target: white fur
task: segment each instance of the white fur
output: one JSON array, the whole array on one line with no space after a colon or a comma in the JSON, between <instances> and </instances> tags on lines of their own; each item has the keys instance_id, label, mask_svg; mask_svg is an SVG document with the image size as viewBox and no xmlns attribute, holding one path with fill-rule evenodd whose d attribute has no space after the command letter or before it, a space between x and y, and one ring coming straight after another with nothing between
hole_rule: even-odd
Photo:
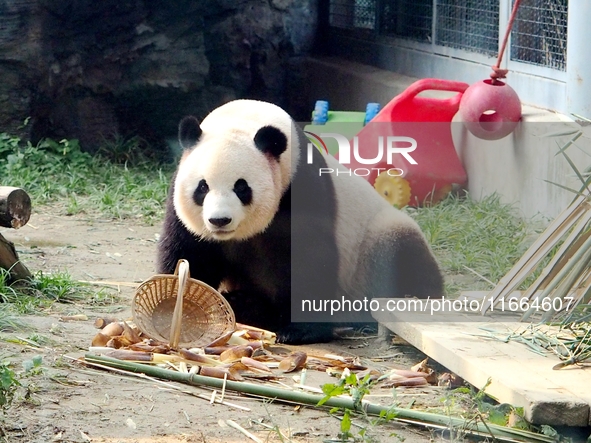
<instances>
[{"instance_id":1,"label":"white fur","mask_svg":"<svg viewBox=\"0 0 591 443\"><path fill-rule=\"evenodd\" d=\"M217 134L218 140L232 140L241 138L243 142L256 149L253 144L254 137L259 129L264 126L273 126L280 130L287 138L287 148L280 158L280 188L282 194L287 190L296 171L300 153L298 146L299 141L296 135L296 126L290 115L281 108L271 103L254 100L235 100L215 109L203 120L201 127L204 133Z\"/></svg>"},{"instance_id":2,"label":"white fur","mask_svg":"<svg viewBox=\"0 0 591 443\"><path fill-rule=\"evenodd\" d=\"M222 240L232 239L243 240L264 231L272 221L278 208L281 198L290 185L299 153L297 145L292 150L292 144L297 142L295 124L289 115L279 107L269 103L251 100L237 100L215 109L201 123L202 134L197 144L188 155L184 156L179 166L175 183L174 204L177 214L187 229L204 238ZM278 162L258 150L254 144L254 138L259 128L270 125L285 133L289 145ZM234 184L239 178L245 179L252 189L253 199L250 205L244 206L233 191ZM193 194L201 179L205 179L210 189L201 208L193 200ZM233 219L230 224L220 229L210 224L208 219L214 217L227 217Z\"/></svg>"}]
</instances>

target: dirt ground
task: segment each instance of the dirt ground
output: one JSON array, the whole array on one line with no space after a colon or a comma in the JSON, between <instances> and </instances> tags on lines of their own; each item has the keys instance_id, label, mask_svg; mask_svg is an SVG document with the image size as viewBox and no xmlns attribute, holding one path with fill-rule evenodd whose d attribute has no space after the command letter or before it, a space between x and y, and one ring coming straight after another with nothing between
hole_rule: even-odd
<instances>
[{"instance_id":1,"label":"dirt ground","mask_svg":"<svg viewBox=\"0 0 591 443\"><path fill-rule=\"evenodd\" d=\"M24 442L169 443L176 442L234 442L253 441L223 421L231 418L263 441L282 441L282 436L264 426L277 427L293 442L323 442L338 441L340 422L323 409L290 405L226 394L226 399L250 410L246 411L210 402L189 393L211 395L210 390L178 384L186 393L145 380L87 367L72 360L85 354L96 331L93 325L95 317L108 315L124 319L130 318L130 301L135 289L128 286L98 285L93 288L121 297L114 305L96 306L92 304L56 305L50 311L22 318L33 329L27 332L3 334L0 350L0 357L17 363L41 355L44 372L23 379L28 389L23 389L6 416L3 425L6 431L5 442ZM18 230L0 230L4 236L15 244L22 260L32 272L67 271L75 280L138 283L154 274L155 251L160 225L147 226L130 221L92 220L86 218L34 214L28 225ZM307 352L322 355L328 352L345 356L358 355L371 366L382 370L386 367L408 368L422 357L413 347L369 338L354 340L341 340L328 344L303 347ZM438 387L397 389L394 400L392 390L375 387L366 400L422 409L440 408L447 391ZM378 426L356 418L354 422L368 427L366 441L389 441L424 442L442 438L423 428L392 421ZM33 334L45 337L47 341L41 349L24 343L11 343L15 337L29 337ZM337 380L317 371L308 371L307 385L319 385ZM60 316L86 313L87 321L61 321ZM290 374L282 381L287 384L293 383ZM357 435L359 428L353 426L352 433Z\"/></svg>"}]
</instances>

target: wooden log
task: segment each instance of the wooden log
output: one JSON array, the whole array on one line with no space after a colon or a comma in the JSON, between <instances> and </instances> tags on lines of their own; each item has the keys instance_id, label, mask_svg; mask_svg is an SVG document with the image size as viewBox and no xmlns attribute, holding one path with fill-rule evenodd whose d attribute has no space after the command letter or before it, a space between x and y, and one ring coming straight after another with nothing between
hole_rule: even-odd
<instances>
[{"instance_id":1,"label":"wooden log","mask_svg":"<svg viewBox=\"0 0 591 443\"><path fill-rule=\"evenodd\" d=\"M30 218L31 210L31 199L25 191L19 188L4 186L0 186L0 226L18 229L26 224Z\"/></svg>"},{"instance_id":2,"label":"wooden log","mask_svg":"<svg viewBox=\"0 0 591 443\"><path fill-rule=\"evenodd\" d=\"M10 282L30 278L31 274L24 264L21 263L13 243L5 239L0 233L0 268L4 268L10 272Z\"/></svg>"}]
</instances>

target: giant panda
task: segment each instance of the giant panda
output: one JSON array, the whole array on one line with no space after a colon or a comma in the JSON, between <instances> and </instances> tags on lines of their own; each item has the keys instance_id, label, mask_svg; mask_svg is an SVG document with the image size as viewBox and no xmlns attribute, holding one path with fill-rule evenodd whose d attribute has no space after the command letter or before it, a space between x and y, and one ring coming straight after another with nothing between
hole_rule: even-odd
<instances>
[{"instance_id":1,"label":"giant panda","mask_svg":"<svg viewBox=\"0 0 591 443\"><path fill-rule=\"evenodd\" d=\"M234 100L212 111L201 123L192 116L185 117L179 124L179 139L183 153L170 187L163 226L158 248L157 266L160 273L172 273L178 260L182 258L189 260L191 276L221 290L231 305L239 322L276 331L279 342L298 344L332 340L334 322L372 321L369 312L345 312L332 315L323 310L303 309L304 300L360 300L364 298L413 296L434 298L443 295L443 279L437 263L418 225L407 215L389 205L365 179L356 176L319 174L320 168L345 169L331 156L307 149L308 138L283 109L270 103L253 100Z\"/></svg>"}]
</instances>

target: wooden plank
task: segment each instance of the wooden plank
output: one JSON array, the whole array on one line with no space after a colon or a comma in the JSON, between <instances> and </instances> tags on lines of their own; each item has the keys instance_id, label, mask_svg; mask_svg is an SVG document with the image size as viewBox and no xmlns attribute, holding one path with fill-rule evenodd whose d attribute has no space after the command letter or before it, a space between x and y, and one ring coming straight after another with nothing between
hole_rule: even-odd
<instances>
[{"instance_id":1,"label":"wooden plank","mask_svg":"<svg viewBox=\"0 0 591 443\"><path fill-rule=\"evenodd\" d=\"M484 337L487 333L483 328L509 334L529 326L519 321L507 321L492 317L484 318L479 314L474 315L474 321L453 322L441 321L430 321L430 313L424 313L421 322L414 315L411 323L407 312L381 312L377 310L373 315L381 324L407 341L433 359L478 388L485 386L489 377L491 381L485 392L500 401L524 408L526 419L535 424L546 424L556 426L589 426L591 422L591 392L586 388L591 385L591 371L576 367L568 367L557 371L551 368L561 360L554 356L543 356L530 351L526 345L514 341L504 342ZM382 307L388 299L378 299Z\"/></svg>"}]
</instances>

